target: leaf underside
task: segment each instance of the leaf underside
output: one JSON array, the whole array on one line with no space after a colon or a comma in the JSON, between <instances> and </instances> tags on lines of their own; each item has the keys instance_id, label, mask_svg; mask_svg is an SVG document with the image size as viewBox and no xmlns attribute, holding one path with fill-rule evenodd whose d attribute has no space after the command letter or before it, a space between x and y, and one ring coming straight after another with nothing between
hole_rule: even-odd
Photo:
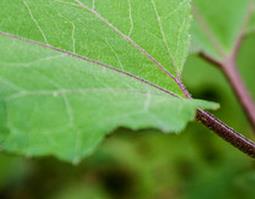
<instances>
[{"instance_id":1,"label":"leaf underside","mask_svg":"<svg viewBox=\"0 0 255 199\"><path fill-rule=\"evenodd\" d=\"M1 9L0 16L0 135L1 147L5 150L29 156L42 155L54 155L61 159L74 162L80 162L81 158L91 153L106 134L121 126L133 129L148 128L157 128L165 132L180 132L189 121L193 121L197 108L217 108L216 104L198 100L188 100L184 98L181 90L176 82L177 78L181 73L189 48L190 4L188 0L129 0L125 1L113 0L83 1L73 0L15 0L11 1L2 0L0 4Z\"/></svg>"}]
</instances>

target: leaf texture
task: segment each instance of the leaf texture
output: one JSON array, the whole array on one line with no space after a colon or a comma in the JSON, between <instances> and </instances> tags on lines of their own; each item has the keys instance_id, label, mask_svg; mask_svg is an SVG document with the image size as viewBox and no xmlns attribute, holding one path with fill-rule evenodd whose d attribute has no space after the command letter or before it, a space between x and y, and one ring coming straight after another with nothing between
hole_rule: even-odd
<instances>
[{"instance_id":1,"label":"leaf texture","mask_svg":"<svg viewBox=\"0 0 255 199\"><path fill-rule=\"evenodd\" d=\"M189 121L193 121L197 108L217 108L216 104L202 101L185 99L178 82L189 48L190 4L188 0L128 0L124 1L114 0L81 1L77 0L1 0L0 5L2 9L0 13L0 108L1 146L6 150L29 156L42 155L54 155L61 159L74 162L79 162L81 158L91 153L106 134L121 126L134 129L147 128L158 128L165 132L180 132Z\"/></svg>"}]
</instances>

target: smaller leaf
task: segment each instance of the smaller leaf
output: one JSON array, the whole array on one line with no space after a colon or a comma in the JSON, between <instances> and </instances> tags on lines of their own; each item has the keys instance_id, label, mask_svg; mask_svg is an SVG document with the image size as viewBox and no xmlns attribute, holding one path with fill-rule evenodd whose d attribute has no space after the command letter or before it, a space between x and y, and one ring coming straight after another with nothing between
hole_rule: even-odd
<instances>
[{"instance_id":1,"label":"smaller leaf","mask_svg":"<svg viewBox=\"0 0 255 199\"><path fill-rule=\"evenodd\" d=\"M246 28L250 21L253 15L254 11L252 7L253 0L233 0L230 2L226 0L216 0L212 2L208 1L200 0L193 0L193 13L195 19L192 28L193 44L196 47L192 47L197 51L201 51L214 59L218 61L222 61L230 55L237 44L238 41L242 35L247 33L247 32L251 31L253 25L251 24Z\"/></svg>"}]
</instances>

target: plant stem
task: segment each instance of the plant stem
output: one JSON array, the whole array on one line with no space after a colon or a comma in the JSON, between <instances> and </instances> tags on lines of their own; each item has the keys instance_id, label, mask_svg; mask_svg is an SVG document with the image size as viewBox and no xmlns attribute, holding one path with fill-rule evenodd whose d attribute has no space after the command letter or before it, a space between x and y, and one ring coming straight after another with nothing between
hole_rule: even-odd
<instances>
[{"instance_id":1,"label":"plant stem","mask_svg":"<svg viewBox=\"0 0 255 199\"><path fill-rule=\"evenodd\" d=\"M222 68L222 69L226 77L229 81L231 86L234 91L236 96L240 102L241 105L255 133L255 105L252 98L249 93L241 78L239 73L237 70L235 62L231 61L227 63Z\"/></svg>"},{"instance_id":2,"label":"plant stem","mask_svg":"<svg viewBox=\"0 0 255 199\"><path fill-rule=\"evenodd\" d=\"M235 60L235 56L231 56L231 57L222 62L218 62L216 61L212 58L206 55L201 53L200 56L209 62L219 67L223 72L225 76L228 80L233 90L243 109L246 116L252 127L254 132L255 132L255 105L252 98L249 93L241 78L236 66Z\"/></svg>"},{"instance_id":3,"label":"plant stem","mask_svg":"<svg viewBox=\"0 0 255 199\"><path fill-rule=\"evenodd\" d=\"M217 118L211 114L203 110L199 109L197 112L196 119L219 136L226 141L242 152L248 155L253 158L255 158L255 143L242 135ZM184 85L180 79L176 79L178 80L178 84L186 97L186 98L191 99L193 99L191 95Z\"/></svg>"},{"instance_id":4,"label":"plant stem","mask_svg":"<svg viewBox=\"0 0 255 199\"><path fill-rule=\"evenodd\" d=\"M242 135L231 128L208 112L202 110L198 110L196 119L199 121L205 126L210 129L219 136L241 151L253 158L255 158L255 143L252 141L246 138Z\"/></svg>"}]
</instances>

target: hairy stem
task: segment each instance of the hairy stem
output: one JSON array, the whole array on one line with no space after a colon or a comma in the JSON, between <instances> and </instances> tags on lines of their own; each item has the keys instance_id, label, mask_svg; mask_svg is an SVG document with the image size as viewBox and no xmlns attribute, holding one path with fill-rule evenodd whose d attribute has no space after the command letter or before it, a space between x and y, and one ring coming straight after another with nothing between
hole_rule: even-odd
<instances>
[{"instance_id":1,"label":"hairy stem","mask_svg":"<svg viewBox=\"0 0 255 199\"><path fill-rule=\"evenodd\" d=\"M255 158L255 143L252 141L244 137L244 136L237 132L235 130L228 126L217 118L215 117L211 114L207 112L202 110L198 110L196 119L199 121L205 126L210 129L219 136L226 141L241 151L253 158Z\"/></svg>"},{"instance_id":2,"label":"hairy stem","mask_svg":"<svg viewBox=\"0 0 255 199\"><path fill-rule=\"evenodd\" d=\"M248 155L253 158L255 158L255 143L242 135L217 118L211 114L203 110L198 110L197 112L196 119L219 136L220 137L238 149L242 152ZM192 99L192 96L180 80L179 81L179 85L185 95L188 99Z\"/></svg>"}]
</instances>

